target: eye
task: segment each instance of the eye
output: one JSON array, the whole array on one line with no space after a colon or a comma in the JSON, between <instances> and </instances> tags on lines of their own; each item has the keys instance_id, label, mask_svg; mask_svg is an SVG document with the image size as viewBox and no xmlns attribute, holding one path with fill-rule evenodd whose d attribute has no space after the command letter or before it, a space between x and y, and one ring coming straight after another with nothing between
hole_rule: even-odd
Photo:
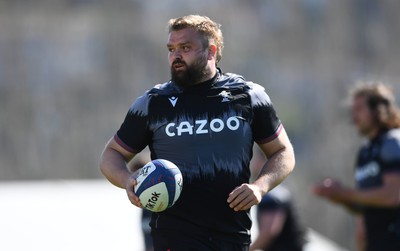
<instances>
[{"instance_id":1,"label":"eye","mask_svg":"<svg viewBox=\"0 0 400 251\"><path fill-rule=\"evenodd\" d=\"M172 47L168 47L168 51L171 52L175 51L174 50Z\"/></svg>"},{"instance_id":2,"label":"eye","mask_svg":"<svg viewBox=\"0 0 400 251\"><path fill-rule=\"evenodd\" d=\"M186 52L190 51L190 46L184 45L186 46L182 46L183 51Z\"/></svg>"}]
</instances>

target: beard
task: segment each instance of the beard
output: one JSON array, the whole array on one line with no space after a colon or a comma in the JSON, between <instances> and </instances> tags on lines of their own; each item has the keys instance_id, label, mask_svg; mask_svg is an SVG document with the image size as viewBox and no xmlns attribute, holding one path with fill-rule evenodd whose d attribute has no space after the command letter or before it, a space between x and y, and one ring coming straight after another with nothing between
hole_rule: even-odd
<instances>
[{"instance_id":1,"label":"beard","mask_svg":"<svg viewBox=\"0 0 400 251\"><path fill-rule=\"evenodd\" d=\"M199 57L190 65L186 64L183 60L177 59L173 62L170 69L171 75L171 80L181 87L188 87L197 84L206 80L205 77L209 76L211 71L207 66L207 57ZM182 70L176 70L173 65L177 63L183 64L186 69Z\"/></svg>"},{"instance_id":2,"label":"beard","mask_svg":"<svg viewBox=\"0 0 400 251\"><path fill-rule=\"evenodd\" d=\"M364 120L364 123L359 123L361 124L356 125L359 135L363 136L367 136L376 131L378 127L379 129L379 125L378 123L374 121L370 121L366 122Z\"/></svg>"}]
</instances>

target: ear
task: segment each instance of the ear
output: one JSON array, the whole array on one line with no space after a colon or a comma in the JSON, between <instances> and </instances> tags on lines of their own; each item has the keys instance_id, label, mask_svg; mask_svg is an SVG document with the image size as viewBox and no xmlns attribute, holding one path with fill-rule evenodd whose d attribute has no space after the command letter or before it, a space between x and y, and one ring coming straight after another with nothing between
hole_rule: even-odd
<instances>
[{"instance_id":1,"label":"ear","mask_svg":"<svg viewBox=\"0 0 400 251\"><path fill-rule=\"evenodd\" d=\"M210 60L214 58L215 59L216 59L217 47L215 44L210 44L208 50L208 60Z\"/></svg>"}]
</instances>

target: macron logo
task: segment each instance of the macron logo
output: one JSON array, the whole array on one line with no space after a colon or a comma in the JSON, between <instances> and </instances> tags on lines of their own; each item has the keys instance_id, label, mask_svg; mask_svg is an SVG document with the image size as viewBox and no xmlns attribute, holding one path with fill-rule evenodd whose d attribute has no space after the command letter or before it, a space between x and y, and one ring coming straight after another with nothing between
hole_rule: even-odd
<instances>
[{"instance_id":1,"label":"macron logo","mask_svg":"<svg viewBox=\"0 0 400 251\"><path fill-rule=\"evenodd\" d=\"M175 107L175 106L177 102L178 98L174 96L173 96L169 98L168 98L173 107Z\"/></svg>"}]
</instances>

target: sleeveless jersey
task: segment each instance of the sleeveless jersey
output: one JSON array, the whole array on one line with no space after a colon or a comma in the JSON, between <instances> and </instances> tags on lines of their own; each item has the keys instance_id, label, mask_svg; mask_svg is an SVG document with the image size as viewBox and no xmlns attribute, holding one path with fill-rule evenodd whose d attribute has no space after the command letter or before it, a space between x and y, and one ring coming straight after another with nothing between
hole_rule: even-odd
<instances>
[{"instance_id":1,"label":"sleeveless jersey","mask_svg":"<svg viewBox=\"0 0 400 251\"><path fill-rule=\"evenodd\" d=\"M382 133L375 139L368 142L360 149L357 161L355 176L357 184L360 189L368 189L380 187L383 183L383 175L389 173L400 173L400 129L393 129ZM366 226L367 242L367 251L383 250L391 251L400 250L400 207L394 208L388 208L367 206L362 208Z\"/></svg>"},{"instance_id":2,"label":"sleeveless jersey","mask_svg":"<svg viewBox=\"0 0 400 251\"><path fill-rule=\"evenodd\" d=\"M151 224L152 231L163 230L173 230L200 234L211 233L229 241L249 243L251 222L248 211L235 212L227 203L228 194L237 186L249 182L250 172L249 166L254 141L261 143L268 142L277 137L282 129L281 123L277 116L269 97L260 85L245 81L243 77L235 74L223 74L219 72L213 79L191 87L182 88L170 81L156 86L137 99L130 108L124 121L114 137L117 142L128 151L135 153L149 145L152 159L160 158L170 160L179 167L183 176L183 188L180 197L174 206L160 213L153 213Z\"/></svg>"}]
</instances>

